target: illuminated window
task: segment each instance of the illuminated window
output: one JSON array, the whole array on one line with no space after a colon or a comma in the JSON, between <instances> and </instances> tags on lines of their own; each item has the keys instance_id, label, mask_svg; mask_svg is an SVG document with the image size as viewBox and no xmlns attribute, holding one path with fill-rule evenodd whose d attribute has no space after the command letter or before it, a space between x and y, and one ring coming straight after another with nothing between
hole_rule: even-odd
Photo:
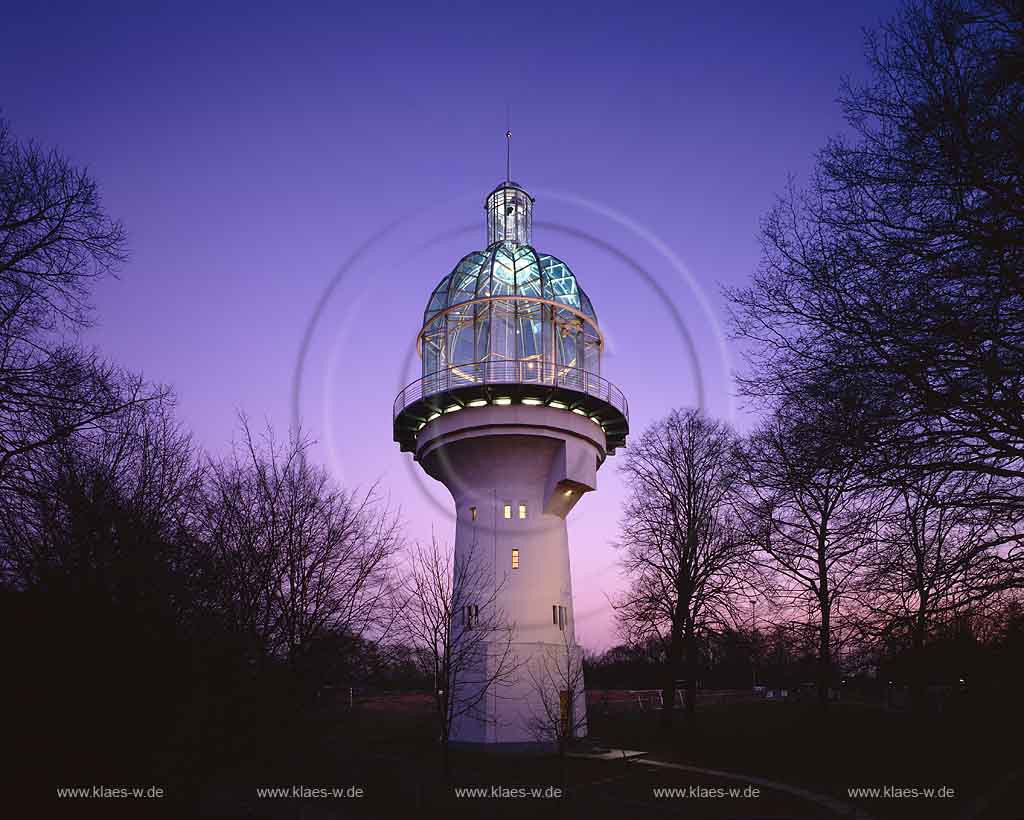
<instances>
[{"instance_id":1,"label":"illuminated window","mask_svg":"<svg viewBox=\"0 0 1024 820\"><path fill-rule=\"evenodd\" d=\"M506 519L512 519L512 505L509 503L505 503L503 507L503 517Z\"/></svg>"},{"instance_id":2,"label":"illuminated window","mask_svg":"<svg viewBox=\"0 0 1024 820\"><path fill-rule=\"evenodd\" d=\"M479 616L478 605L468 605L464 607L464 623L467 629L472 629L477 625Z\"/></svg>"},{"instance_id":3,"label":"illuminated window","mask_svg":"<svg viewBox=\"0 0 1024 820\"><path fill-rule=\"evenodd\" d=\"M567 620L567 612L565 607L560 605L552 605L553 625L559 626L559 629L564 631Z\"/></svg>"},{"instance_id":4,"label":"illuminated window","mask_svg":"<svg viewBox=\"0 0 1024 820\"><path fill-rule=\"evenodd\" d=\"M520 519L527 519L527 505L521 501L518 506L518 515Z\"/></svg>"},{"instance_id":5,"label":"illuminated window","mask_svg":"<svg viewBox=\"0 0 1024 820\"><path fill-rule=\"evenodd\" d=\"M471 506L470 509L471 520L476 522L477 518L477 506Z\"/></svg>"},{"instance_id":6,"label":"illuminated window","mask_svg":"<svg viewBox=\"0 0 1024 820\"><path fill-rule=\"evenodd\" d=\"M512 569L519 569L519 549L513 549L511 563Z\"/></svg>"}]
</instances>

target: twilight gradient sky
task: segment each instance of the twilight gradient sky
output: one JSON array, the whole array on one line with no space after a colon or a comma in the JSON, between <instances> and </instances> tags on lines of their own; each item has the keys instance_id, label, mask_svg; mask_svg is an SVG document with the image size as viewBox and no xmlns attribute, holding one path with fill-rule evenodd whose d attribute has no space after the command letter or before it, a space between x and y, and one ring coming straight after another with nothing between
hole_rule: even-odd
<instances>
[{"instance_id":1,"label":"twilight gradient sky","mask_svg":"<svg viewBox=\"0 0 1024 820\"><path fill-rule=\"evenodd\" d=\"M349 487L378 481L402 509L411 537L452 537L448 493L421 474L391 440L391 404L400 386L417 376L412 346L430 290L463 254L484 244L482 197L503 178L506 105L512 109L513 177L537 196L534 245L569 262L594 304L609 343L603 373L628 394L634 434L674 407L699 404L743 427L750 422L732 405L733 346L722 337L719 283L742 283L757 264L757 222L791 175L807 177L817 148L844 125L835 98L841 75L862 76L861 31L891 13L894 4L870 0L858 3L588 3L575 9L552 3L341 4L323 3L20 4L4 11L0 108L18 135L59 147L100 181L108 210L127 224L132 257L119 274L96 288L97 323L84 337L123 365L176 388L181 418L215 455L230 446L237 409L285 430L297 409L325 464ZM612 456L600 472L600 490L579 502L570 521L578 639L599 650L616 641L607 597L619 587L613 542L624 491ZM299 391L293 390L300 351L309 338Z\"/></svg>"}]
</instances>

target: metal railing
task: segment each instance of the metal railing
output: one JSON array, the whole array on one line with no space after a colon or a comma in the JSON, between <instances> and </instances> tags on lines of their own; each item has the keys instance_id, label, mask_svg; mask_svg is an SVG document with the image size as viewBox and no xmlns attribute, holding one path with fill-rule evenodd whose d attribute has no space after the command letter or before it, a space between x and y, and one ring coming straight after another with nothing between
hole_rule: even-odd
<instances>
[{"instance_id":1,"label":"metal railing","mask_svg":"<svg viewBox=\"0 0 1024 820\"><path fill-rule=\"evenodd\" d=\"M577 367L571 367L535 360L493 360L453 366L427 375L407 385L398 395L394 404L394 419L407 407L423 398L462 387L485 385L532 385L555 388L561 387L601 399L616 408L628 419L628 404L622 392L610 382L596 374Z\"/></svg>"}]
</instances>

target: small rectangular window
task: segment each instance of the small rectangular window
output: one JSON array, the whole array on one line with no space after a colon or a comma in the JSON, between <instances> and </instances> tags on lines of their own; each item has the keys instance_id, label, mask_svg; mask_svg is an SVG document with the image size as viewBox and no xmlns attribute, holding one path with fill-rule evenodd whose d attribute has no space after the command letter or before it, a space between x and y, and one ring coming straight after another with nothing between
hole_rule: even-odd
<instances>
[{"instance_id":1,"label":"small rectangular window","mask_svg":"<svg viewBox=\"0 0 1024 820\"><path fill-rule=\"evenodd\" d=\"M464 621L466 628L471 629L477 625L478 619L478 605L467 605L464 610Z\"/></svg>"},{"instance_id":2,"label":"small rectangular window","mask_svg":"<svg viewBox=\"0 0 1024 820\"><path fill-rule=\"evenodd\" d=\"M527 519L527 505L521 501L518 506L518 515L520 519Z\"/></svg>"},{"instance_id":3,"label":"small rectangular window","mask_svg":"<svg viewBox=\"0 0 1024 820\"><path fill-rule=\"evenodd\" d=\"M503 507L503 517L506 519L512 519L512 505L509 503L505 503Z\"/></svg>"},{"instance_id":4,"label":"small rectangular window","mask_svg":"<svg viewBox=\"0 0 1024 820\"><path fill-rule=\"evenodd\" d=\"M512 549L512 559L511 561L512 569L519 569L519 549Z\"/></svg>"},{"instance_id":5,"label":"small rectangular window","mask_svg":"<svg viewBox=\"0 0 1024 820\"><path fill-rule=\"evenodd\" d=\"M567 621L567 611L565 607L560 605L553 605L552 609L553 621L553 625L559 626L559 629L564 631Z\"/></svg>"},{"instance_id":6,"label":"small rectangular window","mask_svg":"<svg viewBox=\"0 0 1024 820\"><path fill-rule=\"evenodd\" d=\"M477 518L477 506L471 506L470 509L471 520L476 522Z\"/></svg>"},{"instance_id":7,"label":"small rectangular window","mask_svg":"<svg viewBox=\"0 0 1024 820\"><path fill-rule=\"evenodd\" d=\"M557 605L553 605L552 608L553 621L553 625L558 625L558 611L559 607Z\"/></svg>"}]
</instances>

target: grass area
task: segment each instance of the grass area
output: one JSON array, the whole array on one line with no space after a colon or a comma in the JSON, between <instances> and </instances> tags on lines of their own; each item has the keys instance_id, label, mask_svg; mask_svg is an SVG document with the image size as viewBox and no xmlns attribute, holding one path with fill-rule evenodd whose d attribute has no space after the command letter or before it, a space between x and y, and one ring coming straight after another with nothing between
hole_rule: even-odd
<instances>
[{"instance_id":1,"label":"grass area","mask_svg":"<svg viewBox=\"0 0 1024 820\"><path fill-rule=\"evenodd\" d=\"M656 712L608 716L591 715L591 733L606 743L646 750L661 759L773 779L848 800L847 788L865 786L954 787L958 797L951 800L860 799L853 802L882 817L934 817L957 816L968 802L989 789L1020 763L1010 744L1024 725L1019 710L1012 712L993 703L977 704L919 718L908 713L888 711L873 705L834 703L824 715L815 704L752 702L698 708L696 728L687 730L681 715L670 733L661 730Z\"/></svg>"},{"instance_id":2,"label":"grass area","mask_svg":"<svg viewBox=\"0 0 1024 820\"><path fill-rule=\"evenodd\" d=\"M570 760L564 765L554 756L526 756L453 750L453 781L456 786L555 787L567 789L567 800L457 799L442 775L428 703L406 698L365 703L352 710L327 710L308 722L290 725L268 752L221 773L205 790L199 814L211 817L321 818L399 816L412 810L430 816L475 817L585 817L589 820L638 816L826 818L820 807L778 792L764 791L759 800L676 801L653 799L654 787L700 785L711 788L737 784L712 777L621 762ZM854 803L878 818L954 818L1018 763L998 737L1019 738L1020 717L988 705L915 719L911 715L858 704L834 704L824 716L813 704L756 702L701 706L695 730L686 729L681 718L669 734L659 729L657 712L603 715L595 710L590 715L591 736L604 743L650 752L653 758L768 778ZM362 802L258 800L254 787L289 784L360 785L367 796ZM951 800L848 799L848 786L955 787L958 797Z\"/></svg>"},{"instance_id":3,"label":"grass area","mask_svg":"<svg viewBox=\"0 0 1024 820\"><path fill-rule=\"evenodd\" d=\"M410 812L424 815L498 820L502 818L585 817L591 820L637 816L677 816L682 807L672 800L655 800L652 789L664 786L701 785L710 788L731 785L717 780L633 765L621 761L561 760L555 755L516 755L457 749L452 750L452 784L444 782L429 709L417 707L405 698L390 703L366 703L350 712L343 710L320 715L318 725L292 725L293 737L280 736L279 754L267 754L221 772L207 787L198 813L204 817L304 818L404 816ZM765 794L760 800L713 801L685 807L688 818L751 817L817 817L806 806L783 795ZM293 784L358 784L367 794L362 801L258 799L255 787ZM565 798L458 798L454 786L562 789Z\"/></svg>"}]
</instances>

